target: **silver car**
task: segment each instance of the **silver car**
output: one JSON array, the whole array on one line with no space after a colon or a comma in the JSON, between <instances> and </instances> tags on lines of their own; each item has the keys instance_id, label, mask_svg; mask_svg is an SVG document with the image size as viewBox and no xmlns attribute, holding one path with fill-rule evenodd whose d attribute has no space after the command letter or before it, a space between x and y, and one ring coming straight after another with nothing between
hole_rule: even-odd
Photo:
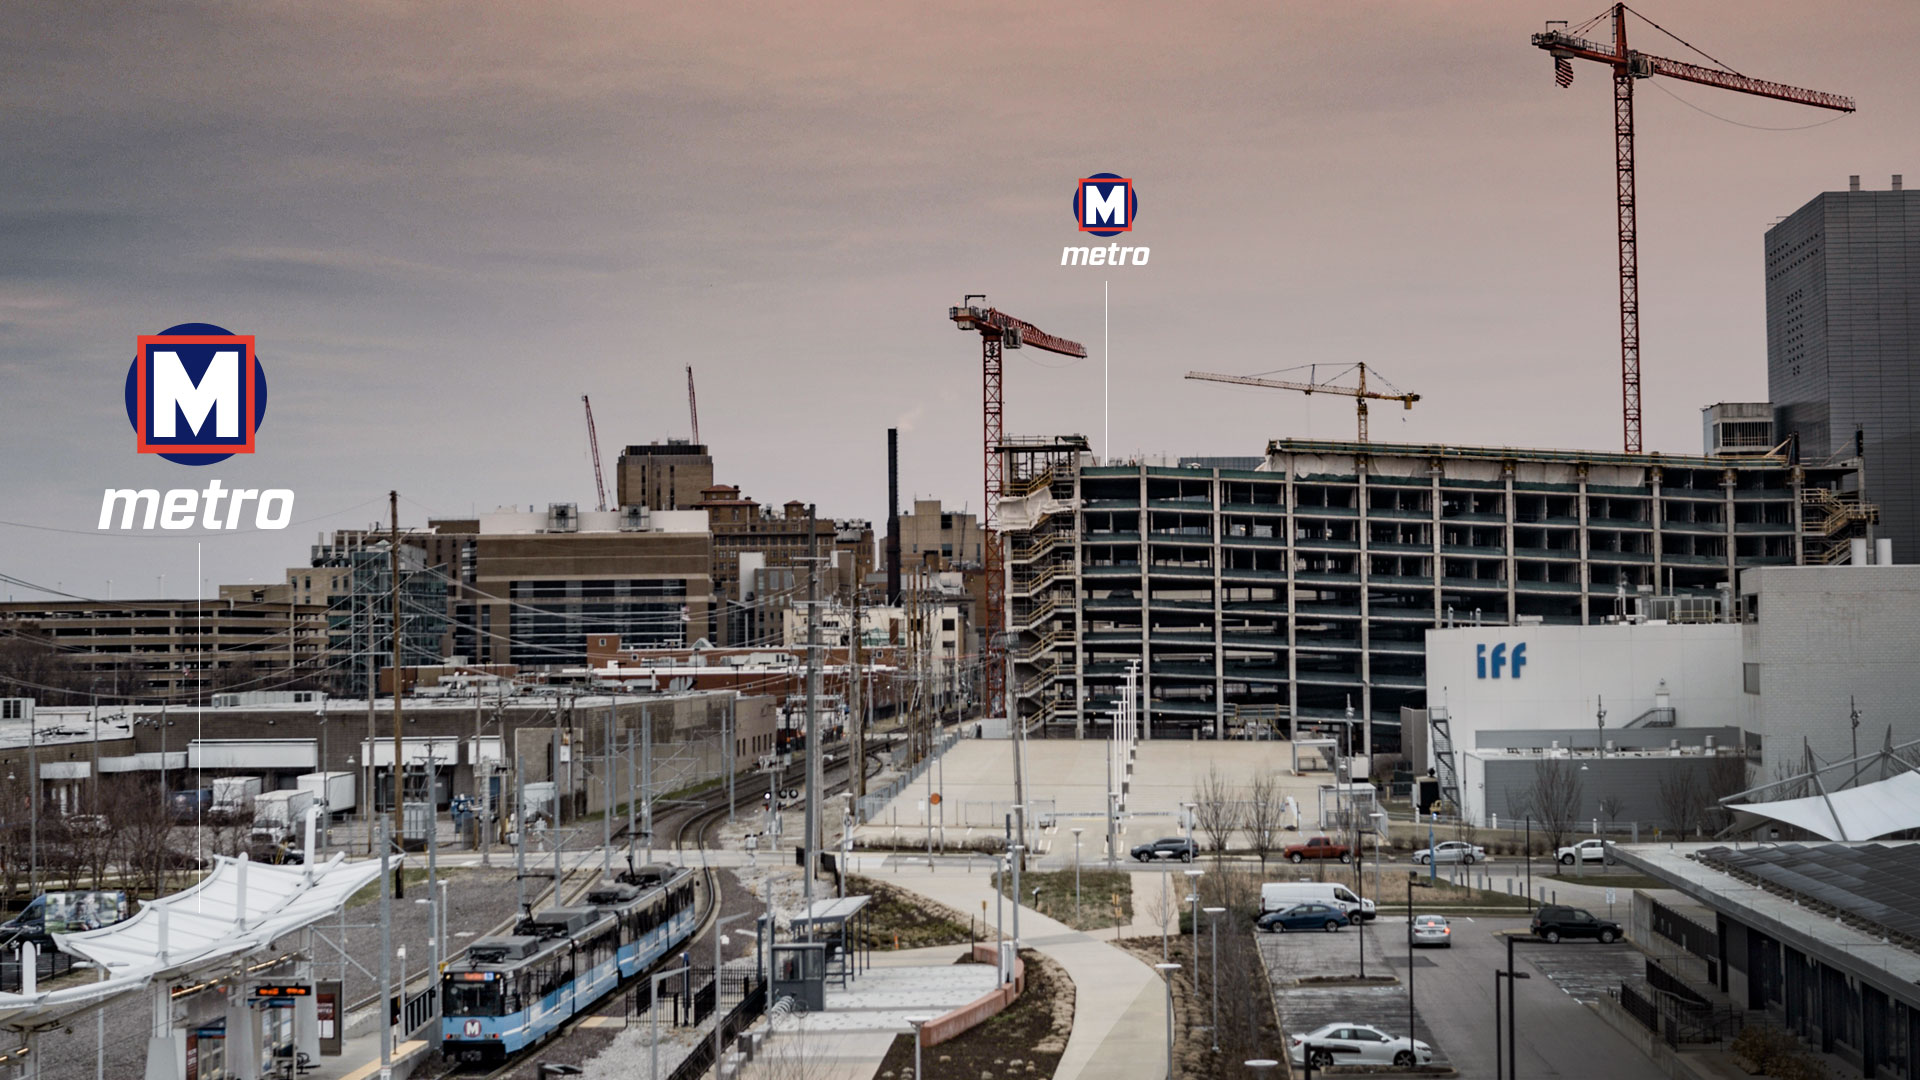
<instances>
[{"instance_id":1,"label":"silver car","mask_svg":"<svg viewBox=\"0 0 1920 1080\"><path fill-rule=\"evenodd\" d=\"M1368 1025L1336 1023L1325 1025L1305 1035L1289 1036L1289 1055L1294 1066L1305 1066L1310 1051L1314 1065L1322 1068L1334 1065L1392 1065L1405 1068L1432 1063L1433 1051L1429 1044L1402 1037L1395 1037L1378 1028Z\"/></svg>"},{"instance_id":2,"label":"silver car","mask_svg":"<svg viewBox=\"0 0 1920 1080\"><path fill-rule=\"evenodd\" d=\"M1485 848L1459 841L1449 841L1437 844L1430 848L1414 851L1410 857L1413 862L1421 865L1457 863L1467 865L1485 861L1487 857Z\"/></svg>"},{"instance_id":3,"label":"silver car","mask_svg":"<svg viewBox=\"0 0 1920 1080\"><path fill-rule=\"evenodd\" d=\"M1434 914L1415 915L1412 927L1412 943L1417 946L1434 946L1451 948L1451 929L1449 921L1445 916Z\"/></svg>"}]
</instances>

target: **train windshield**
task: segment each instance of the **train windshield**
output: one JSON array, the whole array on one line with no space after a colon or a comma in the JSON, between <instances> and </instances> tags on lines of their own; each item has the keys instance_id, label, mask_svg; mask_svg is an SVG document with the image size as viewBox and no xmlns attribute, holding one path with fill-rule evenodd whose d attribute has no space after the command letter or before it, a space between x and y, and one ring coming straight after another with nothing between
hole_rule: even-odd
<instances>
[{"instance_id":1,"label":"train windshield","mask_svg":"<svg viewBox=\"0 0 1920 1080\"><path fill-rule=\"evenodd\" d=\"M443 1016L501 1016L500 1006L502 981L498 979L484 982L466 982L449 980L443 984Z\"/></svg>"}]
</instances>

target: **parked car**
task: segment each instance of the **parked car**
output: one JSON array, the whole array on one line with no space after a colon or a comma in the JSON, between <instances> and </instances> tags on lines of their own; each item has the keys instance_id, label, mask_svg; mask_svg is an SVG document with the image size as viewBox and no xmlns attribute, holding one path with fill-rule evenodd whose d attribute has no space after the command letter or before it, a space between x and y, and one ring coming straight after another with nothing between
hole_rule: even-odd
<instances>
[{"instance_id":1,"label":"parked car","mask_svg":"<svg viewBox=\"0 0 1920 1080\"><path fill-rule=\"evenodd\" d=\"M1457 841L1440 842L1430 848L1413 852L1410 857L1413 862L1420 865L1457 863L1468 865L1487 860L1487 853L1483 847Z\"/></svg>"},{"instance_id":2,"label":"parked car","mask_svg":"<svg viewBox=\"0 0 1920 1080\"><path fill-rule=\"evenodd\" d=\"M1304 843L1287 846L1282 853L1288 861L1297 864L1307 860L1319 860L1336 859L1342 863L1350 863L1352 858L1350 848L1325 836L1315 836Z\"/></svg>"},{"instance_id":3,"label":"parked car","mask_svg":"<svg viewBox=\"0 0 1920 1080\"><path fill-rule=\"evenodd\" d=\"M1256 924L1259 930L1278 933L1290 930L1323 930L1327 932L1336 932L1350 922L1346 912L1332 905L1323 903L1303 903L1261 915Z\"/></svg>"},{"instance_id":4,"label":"parked car","mask_svg":"<svg viewBox=\"0 0 1920 1080\"><path fill-rule=\"evenodd\" d=\"M1451 929L1449 920L1444 915L1430 914L1415 915L1412 927L1412 944L1419 946L1432 946L1450 948L1451 942Z\"/></svg>"},{"instance_id":5,"label":"parked car","mask_svg":"<svg viewBox=\"0 0 1920 1080\"><path fill-rule=\"evenodd\" d=\"M1547 941L1556 943L1563 938L1591 938L1608 945L1622 936L1619 923L1597 918L1585 910L1562 905L1544 905L1536 911L1531 922L1531 932Z\"/></svg>"},{"instance_id":6,"label":"parked car","mask_svg":"<svg viewBox=\"0 0 1920 1080\"><path fill-rule=\"evenodd\" d=\"M1192 862L1198 852L1197 842L1181 837L1171 837L1156 840L1149 843L1136 846L1131 849L1131 856L1135 859L1144 862L1164 860L1177 860L1183 862Z\"/></svg>"},{"instance_id":7,"label":"parked car","mask_svg":"<svg viewBox=\"0 0 1920 1080\"><path fill-rule=\"evenodd\" d=\"M1393 1036L1379 1028L1368 1025L1335 1023L1322 1026L1309 1033L1292 1035L1289 1039L1289 1056L1295 1066L1305 1066L1310 1047L1314 1066L1322 1068L1335 1065L1392 1065L1405 1068L1432 1063L1433 1051L1429 1044L1407 1038Z\"/></svg>"},{"instance_id":8,"label":"parked car","mask_svg":"<svg viewBox=\"0 0 1920 1080\"><path fill-rule=\"evenodd\" d=\"M1557 858L1560 863L1567 865L1573 865L1577 859L1584 863L1598 862L1609 865L1614 861L1606 841L1601 839L1589 839L1572 846L1558 848Z\"/></svg>"}]
</instances>

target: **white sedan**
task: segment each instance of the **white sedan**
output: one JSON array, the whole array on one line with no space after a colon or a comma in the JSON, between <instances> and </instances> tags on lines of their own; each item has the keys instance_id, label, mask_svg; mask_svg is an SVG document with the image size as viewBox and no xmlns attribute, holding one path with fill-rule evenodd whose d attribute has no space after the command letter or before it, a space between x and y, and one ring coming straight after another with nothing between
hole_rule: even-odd
<instances>
[{"instance_id":1,"label":"white sedan","mask_svg":"<svg viewBox=\"0 0 1920 1080\"><path fill-rule=\"evenodd\" d=\"M1574 846L1558 848L1557 858L1560 863L1573 866L1577 858L1582 863L1598 862L1609 865L1613 860L1606 841L1599 839L1587 839Z\"/></svg>"},{"instance_id":2,"label":"white sedan","mask_svg":"<svg viewBox=\"0 0 1920 1080\"><path fill-rule=\"evenodd\" d=\"M1414 917L1411 930L1412 944L1417 945L1450 948L1451 942L1451 930L1450 923L1446 916L1434 914L1421 914Z\"/></svg>"},{"instance_id":3,"label":"white sedan","mask_svg":"<svg viewBox=\"0 0 1920 1080\"><path fill-rule=\"evenodd\" d=\"M1313 1064L1319 1068L1337 1065L1392 1065L1403 1068L1432 1063L1433 1051L1429 1044L1391 1035L1380 1029L1369 1025L1333 1023L1306 1034L1289 1036L1289 1050L1291 1062L1298 1067L1306 1065L1311 1051Z\"/></svg>"},{"instance_id":4,"label":"white sedan","mask_svg":"<svg viewBox=\"0 0 1920 1080\"><path fill-rule=\"evenodd\" d=\"M1449 841L1437 844L1430 848L1413 852L1410 857L1413 862L1421 865L1457 863L1467 865L1485 861L1487 857L1485 848L1459 841Z\"/></svg>"}]
</instances>

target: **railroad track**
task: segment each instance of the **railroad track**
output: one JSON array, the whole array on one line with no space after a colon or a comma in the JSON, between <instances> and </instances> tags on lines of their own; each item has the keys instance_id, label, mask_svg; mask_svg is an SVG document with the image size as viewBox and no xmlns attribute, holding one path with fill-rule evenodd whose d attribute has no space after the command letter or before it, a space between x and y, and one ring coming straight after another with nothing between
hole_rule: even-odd
<instances>
[{"instance_id":1,"label":"railroad track","mask_svg":"<svg viewBox=\"0 0 1920 1080\"><path fill-rule=\"evenodd\" d=\"M670 961L664 958L652 967L625 981L592 1008L562 1025L549 1039L484 1072L470 1071L475 1067L435 1061L442 1071L417 1074L424 1080L430 1076L501 1080L528 1064L544 1048L550 1047L574 1033L590 1018L605 1016L607 1007L620 1004L623 997ZM710 830L731 810L758 805L763 789L757 784L744 793L736 783L735 797L730 803L723 788L701 799L696 806L680 808L665 820L673 829L675 853L681 856L682 865L688 865L684 853L705 849ZM696 940L711 929L716 913L719 882L712 867L701 868L704 901L698 923L687 941ZM577 867L555 886L555 898L565 895L570 903L600 879L594 867ZM830 796L846 786L851 758L849 753L829 769L823 768L823 780L828 780L823 796ZM890 749L898 739L891 737L870 746L868 754L869 776L879 771L876 750ZM782 770L781 785L804 778L804 763L797 763ZM574 888L570 895L564 892L577 874L588 874L588 880ZM840 772L840 779L831 779L830 772ZM616 839L625 837L624 828Z\"/></svg>"}]
</instances>

